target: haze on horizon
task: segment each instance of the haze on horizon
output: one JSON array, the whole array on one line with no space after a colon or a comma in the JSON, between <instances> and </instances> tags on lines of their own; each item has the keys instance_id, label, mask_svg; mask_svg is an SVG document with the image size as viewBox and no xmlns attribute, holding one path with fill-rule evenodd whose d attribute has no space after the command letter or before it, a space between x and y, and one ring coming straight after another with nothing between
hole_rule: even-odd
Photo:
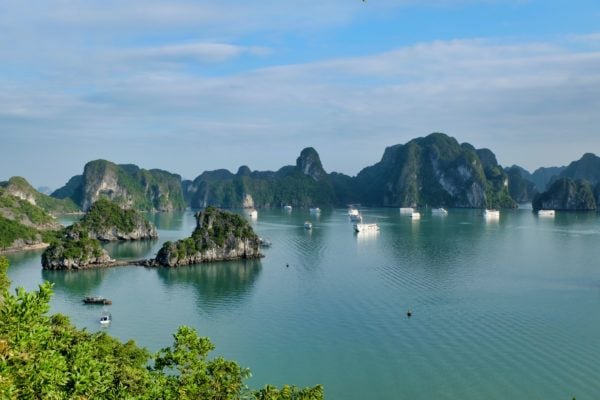
<instances>
[{"instance_id":1,"label":"haze on horizon","mask_svg":"<svg viewBox=\"0 0 600 400\"><path fill-rule=\"evenodd\" d=\"M144 168L161 168L192 179L205 170L226 168L235 172L241 164L256 170L274 170L293 163L303 147L313 146L319 153L325 169L353 175L380 159L385 147L438 131L494 152L502 166L517 164L531 170L541 166L565 165L587 152L600 153L600 27L600 6L596 1L522 0L345 0L284 2L272 0L249 2L234 0L208 1L67 1L54 2L4 0L0 5L0 181L19 174L36 186L61 187L71 176L81 173L86 162L100 158L119 163L132 163Z\"/></svg>"}]
</instances>

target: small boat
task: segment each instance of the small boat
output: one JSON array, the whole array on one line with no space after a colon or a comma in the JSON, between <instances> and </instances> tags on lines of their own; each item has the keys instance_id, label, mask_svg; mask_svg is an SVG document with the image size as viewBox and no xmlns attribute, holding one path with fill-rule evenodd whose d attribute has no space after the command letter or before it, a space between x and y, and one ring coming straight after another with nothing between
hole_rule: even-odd
<instances>
[{"instance_id":1,"label":"small boat","mask_svg":"<svg viewBox=\"0 0 600 400\"><path fill-rule=\"evenodd\" d=\"M350 208L348 211L348 216L350 217L354 216L358 216L359 215L359 211L358 210L354 208Z\"/></svg>"},{"instance_id":2,"label":"small boat","mask_svg":"<svg viewBox=\"0 0 600 400\"><path fill-rule=\"evenodd\" d=\"M316 207L312 208L309 209L309 210L311 214L319 214L321 212L320 208Z\"/></svg>"},{"instance_id":3,"label":"small boat","mask_svg":"<svg viewBox=\"0 0 600 400\"><path fill-rule=\"evenodd\" d=\"M366 223L368 224L362 223L358 223L354 224L354 230L357 232L362 232L377 231L379 230L379 226L375 223Z\"/></svg>"},{"instance_id":4,"label":"small boat","mask_svg":"<svg viewBox=\"0 0 600 400\"><path fill-rule=\"evenodd\" d=\"M412 220L419 220L421 218L421 214L418 212L413 212L411 215Z\"/></svg>"},{"instance_id":5,"label":"small boat","mask_svg":"<svg viewBox=\"0 0 600 400\"><path fill-rule=\"evenodd\" d=\"M94 304L107 305L111 305L112 301L103 297L99 296L88 296L83 299L84 304Z\"/></svg>"},{"instance_id":6,"label":"small boat","mask_svg":"<svg viewBox=\"0 0 600 400\"><path fill-rule=\"evenodd\" d=\"M101 325L107 325L111 323L112 319L112 317L110 313L106 311L102 313L102 314L99 321Z\"/></svg>"},{"instance_id":7,"label":"small boat","mask_svg":"<svg viewBox=\"0 0 600 400\"><path fill-rule=\"evenodd\" d=\"M554 217L555 215L555 210L538 210L537 213L538 216L543 217Z\"/></svg>"},{"instance_id":8,"label":"small boat","mask_svg":"<svg viewBox=\"0 0 600 400\"><path fill-rule=\"evenodd\" d=\"M500 216L500 211L496 209L486 209L484 212L484 216L489 219L498 219Z\"/></svg>"},{"instance_id":9,"label":"small boat","mask_svg":"<svg viewBox=\"0 0 600 400\"><path fill-rule=\"evenodd\" d=\"M312 223L308 221L305 221L304 224L304 228L308 230L312 229Z\"/></svg>"},{"instance_id":10,"label":"small boat","mask_svg":"<svg viewBox=\"0 0 600 400\"><path fill-rule=\"evenodd\" d=\"M414 212L414 208L410 207L401 207L400 210L400 214L410 215Z\"/></svg>"},{"instance_id":11,"label":"small boat","mask_svg":"<svg viewBox=\"0 0 600 400\"><path fill-rule=\"evenodd\" d=\"M290 205L286 205L282 208L286 211L292 211L292 206Z\"/></svg>"},{"instance_id":12,"label":"small boat","mask_svg":"<svg viewBox=\"0 0 600 400\"><path fill-rule=\"evenodd\" d=\"M432 214L432 215L436 215L443 216L448 215L448 211L446 209L442 208L434 208L431 210Z\"/></svg>"}]
</instances>

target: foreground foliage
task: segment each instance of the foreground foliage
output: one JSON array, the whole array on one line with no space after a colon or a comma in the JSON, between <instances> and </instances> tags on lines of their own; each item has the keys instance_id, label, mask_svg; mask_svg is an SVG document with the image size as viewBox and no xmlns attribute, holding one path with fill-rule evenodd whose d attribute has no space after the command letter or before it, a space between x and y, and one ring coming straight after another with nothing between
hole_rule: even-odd
<instances>
[{"instance_id":1,"label":"foreground foliage","mask_svg":"<svg viewBox=\"0 0 600 400\"><path fill-rule=\"evenodd\" d=\"M93 333L75 328L64 315L47 316L52 293L51 284L47 282L41 285L38 291L28 292L19 287L14 295L7 291L9 284L6 276L7 260L0 257L0 399L199 399L318 400L323 398L323 386L301 389L291 386L285 386L280 389L268 385L259 391L251 391L244 383L250 372L236 363L222 358L209 359L207 354L215 348L208 338L201 337L191 328L182 326L174 336L174 344L160 351L154 356L131 341L122 343L103 332Z\"/></svg>"}]
</instances>

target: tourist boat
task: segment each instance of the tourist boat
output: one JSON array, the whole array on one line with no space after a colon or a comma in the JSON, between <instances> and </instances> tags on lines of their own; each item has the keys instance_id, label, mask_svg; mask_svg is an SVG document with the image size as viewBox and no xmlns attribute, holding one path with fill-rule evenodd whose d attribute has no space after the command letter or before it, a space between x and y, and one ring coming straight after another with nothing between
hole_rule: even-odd
<instances>
[{"instance_id":1,"label":"tourist boat","mask_svg":"<svg viewBox=\"0 0 600 400\"><path fill-rule=\"evenodd\" d=\"M292 206L290 205L286 205L282 208L286 211L292 211Z\"/></svg>"},{"instance_id":2,"label":"tourist boat","mask_svg":"<svg viewBox=\"0 0 600 400\"><path fill-rule=\"evenodd\" d=\"M305 221L304 224L304 228L308 230L312 229L312 223L308 221Z\"/></svg>"},{"instance_id":3,"label":"tourist boat","mask_svg":"<svg viewBox=\"0 0 600 400\"><path fill-rule=\"evenodd\" d=\"M555 215L555 210L538 210L537 213L538 216L543 217L554 217Z\"/></svg>"},{"instance_id":4,"label":"tourist boat","mask_svg":"<svg viewBox=\"0 0 600 400\"><path fill-rule=\"evenodd\" d=\"M412 220L419 220L421 218L421 214L418 212L413 212L411 215Z\"/></svg>"},{"instance_id":5,"label":"tourist boat","mask_svg":"<svg viewBox=\"0 0 600 400\"><path fill-rule=\"evenodd\" d=\"M363 223L358 223L354 224L354 230L357 232L370 232L377 231L379 230L379 226L375 223L371 223L367 224Z\"/></svg>"},{"instance_id":6,"label":"tourist boat","mask_svg":"<svg viewBox=\"0 0 600 400\"><path fill-rule=\"evenodd\" d=\"M496 219L500 217L500 211L495 209L486 209L484 212L484 216L487 218L492 219Z\"/></svg>"},{"instance_id":7,"label":"tourist boat","mask_svg":"<svg viewBox=\"0 0 600 400\"><path fill-rule=\"evenodd\" d=\"M321 212L320 208L316 207L312 208L309 209L309 210L311 214L317 214Z\"/></svg>"},{"instance_id":8,"label":"tourist boat","mask_svg":"<svg viewBox=\"0 0 600 400\"><path fill-rule=\"evenodd\" d=\"M348 215L349 217L358 216L360 214L358 210L354 208L349 208L348 211Z\"/></svg>"},{"instance_id":9,"label":"tourist boat","mask_svg":"<svg viewBox=\"0 0 600 400\"><path fill-rule=\"evenodd\" d=\"M439 215L441 216L448 215L448 211L446 209L442 208L434 208L430 211L432 211L432 215Z\"/></svg>"},{"instance_id":10,"label":"tourist boat","mask_svg":"<svg viewBox=\"0 0 600 400\"><path fill-rule=\"evenodd\" d=\"M83 299L84 304L94 304L107 305L111 305L112 301L103 297L99 296L88 296Z\"/></svg>"},{"instance_id":11,"label":"tourist boat","mask_svg":"<svg viewBox=\"0 0 600 400\"><path fill-rule=\"evenodd\" d=\"M411 215L414 211L415 210L411 207L401 207L400 209L400 213L402 214Z\"/></svg>"},{"instance_id":12,"label":"tourist boat","mask_svg":"<svg viewBox=\"0 0 600 400\"><path fill-rule=\"evenodd\" d=\"M112 319L112 317L110 313L106 311L104 311L101 316L99 322L103 325L107 325L111 323Z\"/></svg>"}]
</instances>

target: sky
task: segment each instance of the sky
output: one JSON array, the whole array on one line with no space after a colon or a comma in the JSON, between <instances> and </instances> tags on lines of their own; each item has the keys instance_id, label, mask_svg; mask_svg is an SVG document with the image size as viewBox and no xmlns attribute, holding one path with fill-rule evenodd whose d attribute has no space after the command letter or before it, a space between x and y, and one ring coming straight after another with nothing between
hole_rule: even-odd
<instances>
[{"instance_id":1,"label":"sky","mask_svg":"<svg viewBox=\"0 0 600 400\"><path fill-rule=\"evenodd\" d=\"M145 169L162 168L191 180L205 170L226 168L234 172L243 164L254 170L275 170L294 163L303 148L311 146L318 151L325 169L353 175L379 161L386 147L440 131L477 147L492 149L503 166L518 164L532 171L541 166L565 165L587 152L600 153L600 3L596 0L318 0L220 0L216 1L92 0L20 1L0 0L0 181L19 174L36 186L61 187L72 175L81 174L86 162L100 158L119 163L134 163Z\"/></svg>"}]
</instances>

